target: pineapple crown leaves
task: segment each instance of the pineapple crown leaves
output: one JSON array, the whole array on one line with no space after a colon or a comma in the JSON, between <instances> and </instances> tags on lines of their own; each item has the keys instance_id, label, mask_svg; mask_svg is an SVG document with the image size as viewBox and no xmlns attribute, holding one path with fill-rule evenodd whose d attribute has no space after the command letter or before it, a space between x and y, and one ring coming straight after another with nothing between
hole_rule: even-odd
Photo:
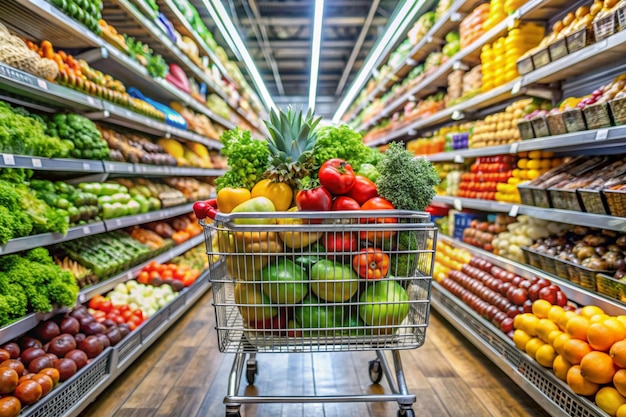
<instances>
[{"instance_id":1,"label":"pineapple crown leaves","mask_svg":"<svg viewBox=\"0 0 626 417\"><path fill-rule=\"evenodd\" d=\"M311 157L316 140L315 130L322 117L314 118L312 110L309 110L304 117L302 111L297 112L290 107L287 112L271 110L270 115L270 121L265 123L271 136L266 139L272 155L283 161L288 162L298 161L302 163L306 161Z\"/></svg>"}]
</instances>

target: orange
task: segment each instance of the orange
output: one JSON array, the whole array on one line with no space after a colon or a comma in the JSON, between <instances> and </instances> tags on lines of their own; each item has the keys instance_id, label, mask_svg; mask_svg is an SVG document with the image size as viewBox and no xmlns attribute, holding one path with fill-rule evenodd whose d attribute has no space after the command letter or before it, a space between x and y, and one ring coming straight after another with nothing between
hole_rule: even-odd
<instances>
[{"instance_id":1,"label":"orange","mask_svg":"<svg viewBox=\"0 0 626 417\"><path fill-rule=\"evenodd\" d=\"M559 336L565 333L559 330L554 330L550 332L548 336L548 340L547 342L554 346L554 340Z\"/></svg>"},{"instance_id":2,"label":"orange","mask_svg":"<svg viewBox=\"0 0 626 417\"><path fill-rule=\"evenodd\" d=\"M575 339L579 339L585 341L587 340L587 330L589 326L589 318L582 316L573 317L567 321L566 327L566 331L571 337Z\"/></svg>"},{"instance_id":3,"label":"orange","mask_svg":"<svg viewBox=\"0 0 626 417\"><path fill-rule=\"evenodd\" d=\"M570 339L564 343L562 350L562 354L566 360L574 365L578 365L581 361L584 356L592 351L592 350L588 343L579 339Z\"/></svg>"},{"instance_id":4,"label":"orange","mask_svg":"<svg viewBox=\"0 0 626 417\"><path fill-rule=\"evenodd\" d=\"M541 318L536 328L537 336L542 340L547 343L549 342L549 334L553 331L559 329L557 325L552 320L545 318Z\"/></svg>"},{"instance_id":5,"label":"orange","mask_svg":"<svg viewBox=\"0 0 626 417\"><path fill-rule=\"evenodd\" d=\"M620 321L625 327L626 325L626 315L619 315L615 317L617 318L616 319Z\"/></svg>"},{"instance_id":6,"label":"orange","mask_svg":"<svg viewBox=\"0 0 626 417\"><path fill-rule=\"evenodd\" d=\"M513 341L517 348L521 350L525 350L526 345L529 340L533 338L524 331L520 329L518 329L514 331L513 337Z\"/></svg>"},{"instance_id":7,"label":"orange","mask_svg":"<svg viewBox=\"0 0 626 417\"><path fill-rule=\"evenodd\" d=\"M604 314L605 312L600 307L592 305L587 305L589 306L585 306L580 309L580 314L585 317L590 318L597 314Z\"/></svg>"},{"instance_id":8,"label":"orange","mask_svg":"<svg viewBox=\"0 0 626 417\"><path fill-rule=\"evenodd\" d=\"M534 358L536 357L536 353L539 348L545 344L542 340L536 337L534 337L528 341L525 347L526 352L532 357Z\"/></svg>"},{"instance_id":9,"label":"orange","mask_svg":"<svg viewBox=\"0 0 626 417\"><path fill-rule=\"evenodd\" d=\"M620 367L626 368L626 340L621 340L614 343L609 350L609 354L612 358L615 364Z\"/></svg>"},{"instance_id":10,"label":"orange","mask_svg":"<svg viewBox=\"0 0 626 417\"><path fill-rule=\"evenodd\" d=\"M597 384L606 384L612 381L616 370L613 362L610 356L606 353L598 351L592 351L584 356L580 362L581 374L588 380Z\"/></svg>"},{"instance_id":11,"label":"orange","mask_svg":"<svg viewBox=\"0 0 626 417\"><path fill-rule=\"evenodd\" d=\"M514 317L514 321L513 324L515 329L521 329L522 323L523 325L524 316L531 313L522 313L524 314L519 314Z\"/></svg>"},{"instance_id":12,"label":"orange","mask_svg":"<svg viewBox=\"0 0 626 417\"><path fill-rule=\"evenodd\" d=\"M609 416L615 417L619 407L626 403L626 399L613 387L603 387L596 393L595 397L595 401L598 407L605 411Z\"/></svg>"},{"instance_id":13,"label":"orange","mask_svg":"<svg viewBox=\"0 0 626 417\"><path fill-rule=\"evenodd\" d=\"M626 404L624 404L619 407L616 412L616 417L626 417Z\"/></svg>"},{"instance_id":14,"label":"orange","mask_svg":"<svg viewBox=\"0 0 626 417\"><path fill-rule=\"evenodd\" d=\"M606 314L597 314L588 319L590 320L590 323L601 323L610 318L610 316Z\"/></svg>"},{"instance_id":15,"label":"orange","mask_svg":"<svg viewBox=\"0 0 626 417\"><path fill-rule=\"evenodd\" d=\"M614 336L615 341L621 340L626 338L626 325L619 320L615 317L610 317L609 319L605 320L604 324L610 328Z\"/></svg>"},{"instance_id":16,"label":"orange","mask_svg":"<svg viewBox=\"0 0 626 417\"><path fill-rule=\"evenodd\" d=\"M601 351L608 351L613 344L618 340L615 336L611 327L606 325L605 322L599 323L591 323L587 331L587 338L588 342L593 349Z\"/></svg>"},{"instance_id":17,"label":"orange","mask_svg":"<svg viewBox=\"0 0 626 417\"><path fill-rule=\"evenodd\" d=\"M587 396L594 395L599 389L599 385L591 382L582 376L579 365L572 365L567 372L566 381L572 390L572 391L579 395Z\"/></svg>"},{"instance_id":18,"label":"orange","mask_svg":"<svg viewBox=\"0 0 626 417\"><path fill-rule=\"evenodd\" d=\"M552 305L549 301L541 299L536 299L532 304L532 313L539 318L547 318L548 316L549 310L551 309Z\"/></svg>"},{"instance_id":19,"label":"orange","mask_svg":"<svg viewBox=\"0 0 626 417\"><path fill-rule=\"evenodd\" d=\"M563 332L564 330L565 332L567 322L572 318L578 316L575 312L571 311L565 311L559 318L557 323Z\"/></svg>"},{"instance_id":20,"label":"orange","mask_svg":"<svg viewBox=\"0 0 626 417\"><path fill-rule=\"evenodd\" d=\"M553 305L548 312L548 318L558 324L558 320L560 317L565 311L562 307L557 305Z\"/></svg>"},{"instance_id":21,"label":"orange","mask_svg":"<svg viewBox=\"0 0 626 417\"><path fill-rule=\"evenodd\" d=\"M557 355L553 362L553 370L556 377L564 381L565 381L567 377L567 373L572 364L568 362L562 355Z\"/></svg>"},{"instance_id":22,"label":"orange","mask_svg":"<svg viewBox=\"0 0 626 417\"><path fill-rule=\"evenodd\" d=\"M535 336L537 336L537 327L539 323L540 319L532 314L525 315L522 319L521 327L520 328L525 331L530 335L534 337Z\"/></svg>"},{"instance_id":23,"label":"orange","mask_svg":"<svg viewBox=\"0 0 626 417\"><path fill-rule=\"evenodd\" d=\"M538 348L535 354L535 358L538 363L544 367L548 368L552 368L555 359L557 355L552 346L546 343Z\"/></svg>"},{"instance_id":24,"label":"orange","mask_svg":"<svg viewBox=\"0 0 626 417\"><path fill-rule=\"evenodd\" d=\"M561 332L561 334L555 337L552 343L552 344L555 349L555 350L559 355L563 355L563 349L565 342L566 342L571 339L569 335L566 333Z\"/></svg>"},{"instance_id":25,"label":"orange","mask_svg":"<svg viewBox=\"0 0 626 417\"><path fill-rule=\"evenodd\" d=\"M613 384L620 394L625 395L626 395L626 369L618 369L613 378Z\"/></svg>"}]
</instances>

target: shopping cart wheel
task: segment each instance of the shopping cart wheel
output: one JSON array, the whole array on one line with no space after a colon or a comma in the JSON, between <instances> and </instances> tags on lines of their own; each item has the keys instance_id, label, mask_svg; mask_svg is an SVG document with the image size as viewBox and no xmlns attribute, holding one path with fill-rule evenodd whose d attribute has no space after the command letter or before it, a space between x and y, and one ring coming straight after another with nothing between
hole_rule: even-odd
<instances>
[{"instance_id":1,"label":"shopping cart wheel","mask_svg":"<svg viewBox=\"0 0 626 417\"><path fill-rule=\"evenodd\" d=\"M397 413L398 417L415 417L415 413L413 409L412 408L404 409L400 408Z\"/></svg>"},{"instance_id":2,"label":"shopping cart wheel","mask_svg":"<svg viewBox=\"0 0 626 417\"><path fill-rule=\"evenodd\" d=\"M371 381L375 384L379 384L382 379L383 374L382 372L382 368L379 360L377 359L376 359L369 362L369 374Z\"/></svg>"},{"instance_id":3,"label":"shopping cart wheel","mask_svg":"<svg viewBox=\"0 0 626 417\"><path fill-rule=\"evenodd\" d=\"M246 379L249 385L253 385L255 381L255 376L258 372L258 368L257 361L255 360L248 360L246 364Z\"/></svg>"},{"instance_id":4,"label":"shopping cart wheel","mask_svg":"<svg viewBox=\"0 0 626 417\"><path fill-rule=\"evenodd\" d=\"M226 411L225 417L241 417L241 413L239 411L238 406L236 410L228 409Z\"/></svg>"}]
</instances>

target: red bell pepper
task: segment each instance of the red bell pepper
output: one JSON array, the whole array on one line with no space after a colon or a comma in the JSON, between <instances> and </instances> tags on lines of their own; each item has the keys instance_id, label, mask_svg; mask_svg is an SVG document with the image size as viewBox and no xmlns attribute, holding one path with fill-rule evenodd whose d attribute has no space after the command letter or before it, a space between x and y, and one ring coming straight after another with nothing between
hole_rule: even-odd
<instances>
[{"instance_id":1,"label":"red bell pepper","mask_svg":"<svg viewBox=\"0 0 626 417\"><path fill-rule=\"evenodd\" d=\"M332 196L328 190L323 186L320 186L312 189L300 190L296 195L296 204L299 211L330 211L332 204ZM321 223L323 219L311 219L309 223Z\"/></svg>"},{"instance_id":2,"label":"red bell pepper","mask_svg":"<svg viewBox=\"0 0 626 417\"><path fill-rule=\"evenodd\" d=\"M356 180L354 171L349 163L339 158L333 158L323 163L319 171L319 177L320 183L328 189L332 194L337 195L345 194L351 190L354 185Z\"/></svg>"},{"instance_id":3,"label":"red bell pepper","mask_svg":"<svg viewBox=\"0 0 626 417\"><path fill-rule=\"evenodd\" d=\"M341 252L355 252L358 248L358 241L357 237L355 233L345 232L338 232L336 233L327 233L324 240L323 245L327 252L336 252L339 256L342 255ZM328 255L327 258L333 259L333 255Z\"/></svg>"}]
</instances>

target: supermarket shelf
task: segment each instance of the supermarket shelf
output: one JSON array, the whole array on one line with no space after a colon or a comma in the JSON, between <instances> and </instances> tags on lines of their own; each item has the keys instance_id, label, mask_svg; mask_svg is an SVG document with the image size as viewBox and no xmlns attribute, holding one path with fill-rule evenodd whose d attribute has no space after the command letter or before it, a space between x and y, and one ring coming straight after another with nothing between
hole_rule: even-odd
<instances>
[{"instance_id":1,"label":"supermarket shelf","mask_svg":"<svg viewBox=\"0 0 626 417\"><path fill-rule=\"evenodd\" d=\"M196 246L204 242L204 233L201 233L155 257L113 277L83 289L79 294L78 298L78 302L82 303L99 294L102 294L111 290L119 283L124 282L133 278L148 264L153 261L160 263L167 262L173 258L186 252Z\"/></svg>"},{"instance_id":2,"label":"supermarket shelf","mask_svg":"<svg viewBox=\"0 0 626 417\"><path fill-rule=\"evenodd\" d=\"M108 232L122 228L165 219L185 214L188 214L192 212L193 202L160 210L146 213L110 219L105 220L104 223L105 227Z\"/></svg>"},{"instance_id":3,"label":"supermarket shelf","mask_svg":"<svg viewBox=\"0 0 626 417\"><path fill-rule=\"evenodd\" d=\"M226 68L217 55L196 32L185 18L183 14L172 0L163 0L159 2L159 8L174 25L177 31L184 35L189 37L195 41L203 52L210 58L212 62L216 64L224 78L234 84L235 82L229 74Z\"/></svg>"},{"instance_id":4,"label":"supermarket shelf","mask_svg":"<svg viewBox=\"0 0 626 417\"><path fill-rule=\"evenodd\" d=\"M63 158L50 158L22 155L6 154L0 153L0 167L13 168L21 168L42 171L55 171L70 172L93 173L100 173L104 172L103 162L98 160L67 159Z\"/></svg>"},{"instance_id":5,"label":"supermarket shelf","mask_svg":"<svg viewBox=\"0 0 626 417\"><path fill-rule=\"evenodd\" d=\"M520 214L525 214L540 219L549 220L572 224L583 224L589 227L599 228L618 231L622 232L626 231L626 218L582 212L556 209L546 209L532 206L503 203L495 201L441 196L436 196L433 200L433 202L446 204L454 207L458 210L463 208L495 212L508 213L513 216Z\"/></svg>"},{"instance_id":6,"label":"supermarket shelf","mask_svg":"<svg viewBox=\"0 0 626 417\"><path fill-rule=\"evenodd\" d=\"M69 310L66 308L62 308L60 309L55 309L51 312L47 313L32 313L17 321L7 326L0 328L0 344L4 344L29 331L35 327L40 321L46 320L60 313Z\"/></svg>"},{"instance_id":7,"label":"supermarket shelf","mask_svg":"<svg viewBox=\"0 0 626 417\"><path fill-rule=\"evenodd\" d=\"M105 172L110 173L131 174L145 176L156 176L160 177L169 176L186 176L207 177L220 176L224 174L225 170L221 169L209 169L189 167L183 167L159 165L137 164L105 161L104 166Z\"/></svg>"},{"instance_id":8,"label":"supermarket shelf","mask_svg":"<svg viewBox=\"0 0 626 417\"><path fill-rule=\"evenodd\" d=\"M86 116L93 120L99 120L125 127L137 130L138 129L145 133L160 136L171 137L183 139L201 143L211 148L220 149L224 146L219 141L210 139L196 133L174 127L160 121L141 115L123 107L105 101L103 104L103 111L99 112L89 113Z\"/></svg>"},{"instance_id":9,"label":"supermarket shelf","mask_svg":"<svg viewBox=\"0 0 626 417\"><path fill-rule=\"evenodd\" d=\"M567 296L571 300L581 305L595 305L601 307L607 314L616 315L626 314L626 305L618 300L610 298L594 291L591 291L564 279L528 265L523 264L498 256L445 235L439 234L438 239L446 243L455 247L464 249L479 257L486 259L504 269L526 278L533 276L544 278L557 284Z\"/></svg>"},{"instance_id":10,"label":"supermarket shelf","mask_svg":"<svg viewBox=\"0 0 626 417\"><path fill-rule=\"evenodd\" d=\"M98 110L102 109L102 102L98 99L37 77L22 71L0 63L0 89L45 103L54 107L65 108L69 107L77 110L90 111Z\"/></svg>"},{"instance_id":11,"label":"supermarket shelf","mask_svg":"<svg viewBox=\"0 0 626 417\"><path fill-rule=\"evenodd\" d=\"M465 337L506 374L552 416L560 416L601 417L607 415L586 398L573 393L566 383L558 379L549 369L542 367L530 356L520 350L500 331L480 317L466 305L435 282L433 286L431 303L434 308Z\"/></svg>"},{"instance_id":12,"label":"supermarket shelf","mask_svg":"<svg viewBox=\"0 0 626 417\"><path fill-rule=\"evenodd\" d=\"M369 143L368 146L377 146L407 135L413 135L420 129L431 126L444 121L461 119L465 117L464 112L471 112L488 107L499 102L524 94L532 95L534 84L546 84L566 79L583 74L594 68L613 62L619 57L623 57L626 50L626 32L621 31L602 41L569 55L496 88L457 105L443 110L432 116L418 120L400 128ZM428 85L443 68L419 84ZM380 114L390 114L385 108Z\"/></svg>"},{"instance_id":13,"label":"supermarket shelf","mask_svg":"<svg viewBox=\"0 0 626 417\"><path fill-rule=\"evenodd\" d=\"M517 20L523 19L532 20L543 20L552 15L557 10L569 4L566 0L532 0L525 4L521 8L491 29L470 45L460 51L433 74L396 100L384 107L380 117L376 117L360 126L357 130L364 130L374 125L381 119L387 116L403 105L410 99L424 96L435 91L443 82L447 85L447 76L461 63L472 66L480 63L480 52L483 46L491 42L506 32L508 28L513 26ZM479 3L474 1L457 1L445 15L437 22L420 42L414 47L405 60L392 70L390 75L384 78L349 119L351 119L360 113L368 103L382 93L387 92L395 79L404 77L413 67L415 61L421 61L431 52L439 48L442 38L451 30L458 26L460 16L471 11Z\"/></svg>"},{"instance_id":14,"label":"supermarket shelf","mask_svg":"<svg viewBox=\"0 0 626 417\"><path fill-rule=\"evenodd\" d=\"M429 160L433 162L451 161L462 162L464 158L473 158L477 157L507 154L514 154L518 152L524 152L536 150L574 151L597 148L601 141L603 147L622 146L626 145L626 126L616 126L608 128L578 132L541 138L526 140L510 144L479 148L458 150L429 155L424 156Z\"/></svg>"},{"instance_id":15,"label":"supermarket shelf","mask_svg":"<svg viewBox=\"0 0 626 417\"><path fill-rule=\"evenodd\" d=\"M4 255L18 252L38 247L46 246L80 238L106 232L104 221L98 221L84 225L70 227L65 235L58 233L47 233L17 238L9 240L6 244L0 246L0 255Z\"/></svg>"}]
</instances>

